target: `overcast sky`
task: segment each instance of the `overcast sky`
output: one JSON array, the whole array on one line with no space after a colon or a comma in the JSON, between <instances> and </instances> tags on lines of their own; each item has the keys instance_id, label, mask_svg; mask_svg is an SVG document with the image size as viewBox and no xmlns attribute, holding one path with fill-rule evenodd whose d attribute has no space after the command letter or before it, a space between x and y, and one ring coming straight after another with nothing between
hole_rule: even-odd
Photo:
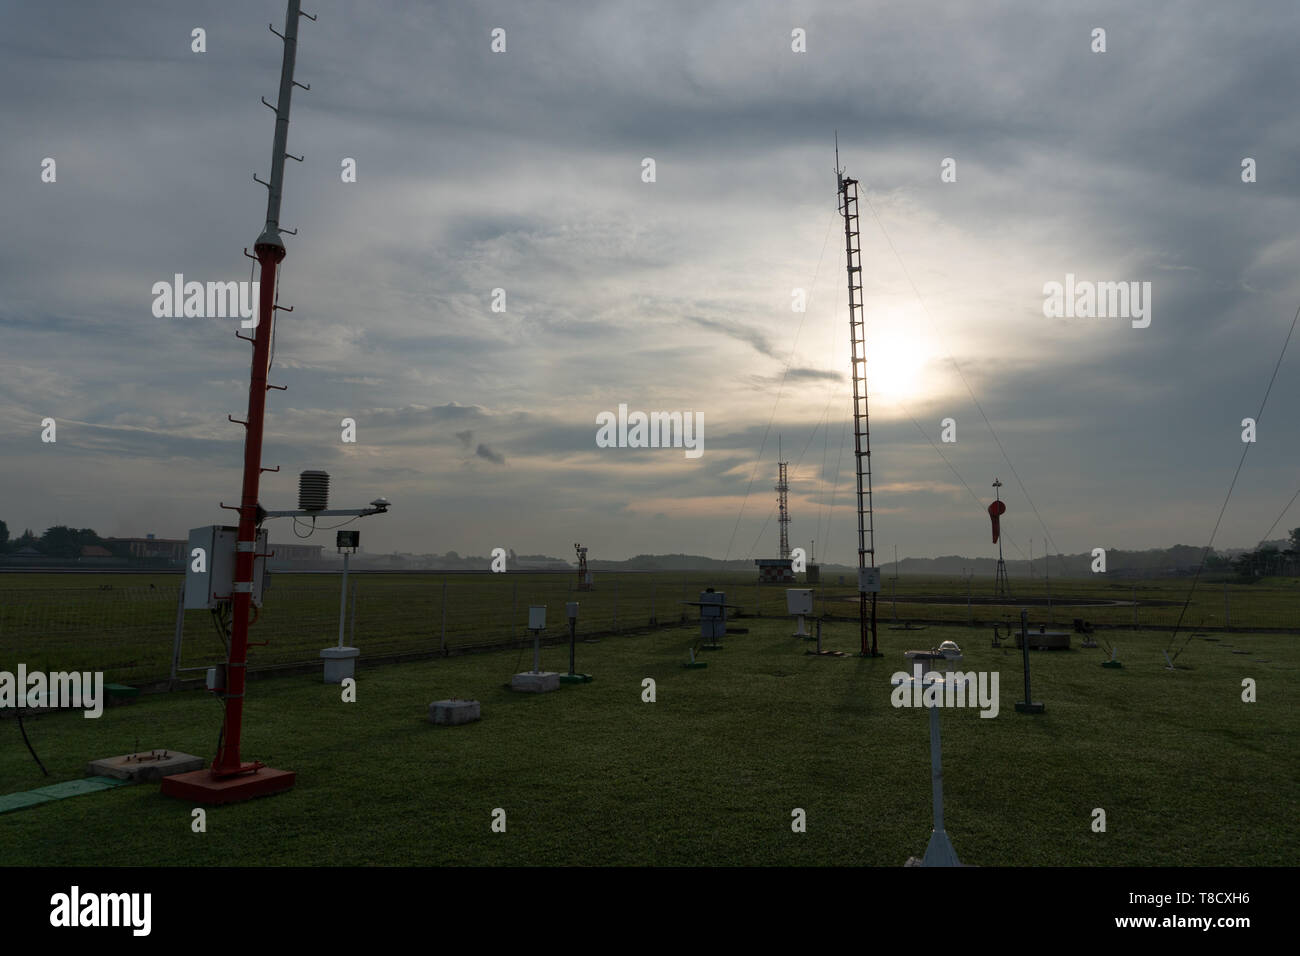
<instances>
[{"instance_id":1,"label":"overcast sky","mask_svg":"<svg viewBox=\"0 0 1300 956\"><path fill-rule=\"evenodd\" d=\"M1043 553L1044 524L1060 552L1206 543L1243 448L1241 419L1255 416L1300 298L1297 9L1293 3L1130 3L1071 5L1026 3L544 2L350 3L306 0L300 36L291 124L282 216L286 245L272 381L289 388L268 395L263 506L293 508L299 470L329 470L336 508L389 496L393 512L360 523L366 551L488 553L494 546L571 558L577 540L597 559L667 551L736 558L774 556L777 440L791 465L791 539L832 560L854 563L853 465L843 224L837 213L833 136L848 174L860 180L878 556L995 555L984 512L995 476L1005 482L1007 557ZM238 501L245 414L250 349L234 337L238 318L155 318L155 282L249 280L249 249L263 226L273 118L281 56L282 0L96 3L0 3L0 457L0 515L14 533L63 523L114 535L183 536L189 527L232 520L217 504ZM1215 545L1254 545L1300 484L1299 342L1283 363ZM703 413L704 451L596 447L598 413L630 409ZM1078 280L1151 282L1150 326L1115 317L1045 318L1044 283ZM956 443L941 443L941 419L956 420ZM343 417L356 419L356 444L341 442ZM45 417L57 420L57 442L40 440ZM1255 159L1257 182L1242 182L1243 158ZM806 290L807 311L792 311L792 289ZM342 182L343 159L356 160L356 183ZM206 31L206 53L191 51L194 28ZM944 159L955 159L956 182L940 181ZM492 311L494 288L506 290L506 312ZM493 29L505 30L505 52L492 52ZM1300 505L1272 534L1300 523Z\"/></svg>"}]
</instances>

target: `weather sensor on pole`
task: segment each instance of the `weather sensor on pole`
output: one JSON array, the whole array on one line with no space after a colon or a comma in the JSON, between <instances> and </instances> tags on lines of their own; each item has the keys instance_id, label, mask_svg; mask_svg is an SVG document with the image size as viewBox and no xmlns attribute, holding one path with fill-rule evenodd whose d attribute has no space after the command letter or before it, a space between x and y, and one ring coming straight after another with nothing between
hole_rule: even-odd
<instances>
[{"instance_id":1,"label":"weather sensor on pole","mask_svg":"<svg viewBox=\"0 0 1300 956\"><path fill-rule=\"evenodd\" d=\"M963 660L960 649L953 641L944 641L939 648L928 651L906 651L905 655L913 665L912 675L896 674L891 682L896 687L906 688L915 693L917 687L923 688L923 693L917 696L923 701L928 694L936 698L925 705L929 710L933 826L924 856L919 862L912 857L905 866L937 867L962 866L945 829L939 709L940 700L950 684L956 686L958 676L951 673L951 662ZM946 661L945 672L929 671L923 673L923 666L937 661Z\"/></svg>"},{"instance_id":2,"label":"weather sensor on pole","mask_svg":"<svg viewBox=\"0 0 1300 956\"><path fill-rule=\"evenodd\" d=\"M560 682L565 683L586 683L594 680L591 675L576 672L575 667L576 632L579 602L566 602L566 613L569 625L570 639L570 665L568 674L560 674Z\"/></svg>"},{"instance_id":3,"label":"weather sensor on pole","mask_svg":"<svg viewBox=\"0 0 1300 956\"><path fill-rule=\"evenodd\" d=\"M340 684L346 679L354 678L356 658L360 655L357 647L344 644L344 633L348 600L348 584L349 558L359 547L359 530L337 530L336 535L336 547L343 556L343 568L337 646L322 649L320 656L324 661L324 682ZM355 632L355 601L353 607L353 629Z\"/></svg>"},{"instance_id":4,"label":"weather sensor on pole","mask_svg":"<svg viewBox=\"0 0 1300 956\"><path fill-rule=\"evenodd\" d=\"M546 628L546 605L535 605L529 607L528 629L533 634L533 671L515 674L510 683L511 690L527 692L540 693L557 690L561 684L558 673L542 671L540 667L540 635ZM576 606L574 610L576 616Z\"/></svg>"},{"instance_id":5,"label":"weather sensor on pole","mask_svg":"<svg viewBox=\"0 0 1300 956\"><path fill-rule=\"evenodd\" d=\"M587 562L587 555L588 549L575 542L574 546L578 563L578 590L590 590L592 586L592 576L588 569Z\"/></svg>"}]
</instances>

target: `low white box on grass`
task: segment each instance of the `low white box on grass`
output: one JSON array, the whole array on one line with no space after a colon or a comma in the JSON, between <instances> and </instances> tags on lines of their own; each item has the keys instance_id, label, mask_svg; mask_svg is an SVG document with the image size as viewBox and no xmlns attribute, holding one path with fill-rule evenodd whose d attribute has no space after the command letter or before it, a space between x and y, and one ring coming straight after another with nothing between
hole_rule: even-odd
<instances>
[{"instance_id":1,"label":"low white box on grass","mask_svg":"<svg viewBox=\"0 0 1300 956\"><path fill-rule=\"evenodd\" d=\"M324 669L324 683L340 683L345 679L354 678L355 668L355 661L360 652L358 648L346 646L341 648L336 646L323 649L320 653L320 657L325 660Z\"/></svg>"},{"instance_id":2,"label":"low white box on grass","mask_svg":"<svg viewBox=\"0 0 1300 956\"><path fill-rule=\"evenodd\" d=\"M517 691L539 693L557 690L560 686L559 674L555 672L525 672L514 675L511 681L511 689Z\"/></svg>"},{"instance_id":3,"label":"low white box on grass","mask_svg":"<svg viewBox=\"0 0 1300 956\"><path fill-rule=\"evenodd\" d=\"M455 700L449 699L432 702L428 709L428 719L431 723L443 725L458 725L480 720L480 703L476 700Z\"/></svg>"}]
</instances>

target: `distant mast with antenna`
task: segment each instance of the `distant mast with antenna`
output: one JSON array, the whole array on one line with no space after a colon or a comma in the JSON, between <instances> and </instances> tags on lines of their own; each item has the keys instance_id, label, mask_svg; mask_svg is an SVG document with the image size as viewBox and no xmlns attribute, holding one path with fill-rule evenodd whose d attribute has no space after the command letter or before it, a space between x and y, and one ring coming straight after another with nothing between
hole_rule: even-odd
<instances>
[{"instance_id":1,"label":"distant mast with antenna","mask_svg":"<svg viewBox=\"0 0 1300 956\"><path fill-rule=\"evenodd\" d=\"M785 560L790 559L791 553L789 545L788 528L790 519L788 508L788 461L781 460L780 441L780 436L778 436L778 483L776 487L778 494L780 545L780 559Z\"/></svg>"},{"instance_id":2,"label":"distant mast with antenna","mask_svg":"<svg viewBox=\"0 0 1300 956\"><path fill-rule=\"evenodd\" d=\"M862 656L878 656L876 606L878 589L867 592L867 569L875 569L874 548L874 517L872 507L872 495L864 317L863 313L857 180L846 177L839 164L838 138L836 133L836 173L840 212L844 220L849 310L857 496L860 643Z\"/></svg>"}]
</instances>

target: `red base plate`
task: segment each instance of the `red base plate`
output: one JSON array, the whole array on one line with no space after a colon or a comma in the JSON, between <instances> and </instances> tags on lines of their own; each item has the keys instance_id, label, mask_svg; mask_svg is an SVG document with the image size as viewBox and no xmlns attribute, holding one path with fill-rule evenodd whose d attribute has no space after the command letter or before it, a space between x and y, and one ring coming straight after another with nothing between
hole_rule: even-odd
<instances>
[{"instance_id":1,"label":"red base plate","mask_svg":"<svg viewBox=\"0 0 1300 956\"><path fill-rule=\"evenodd\" d=\"M282 792L291 788L296 781L296 773L264 767L255 772L231 777L214 777L211 771L207 769L172 775L162 779L161 792L165 795L188 801L207 804L224 804Z\"/></svg>"}]
</instances>

